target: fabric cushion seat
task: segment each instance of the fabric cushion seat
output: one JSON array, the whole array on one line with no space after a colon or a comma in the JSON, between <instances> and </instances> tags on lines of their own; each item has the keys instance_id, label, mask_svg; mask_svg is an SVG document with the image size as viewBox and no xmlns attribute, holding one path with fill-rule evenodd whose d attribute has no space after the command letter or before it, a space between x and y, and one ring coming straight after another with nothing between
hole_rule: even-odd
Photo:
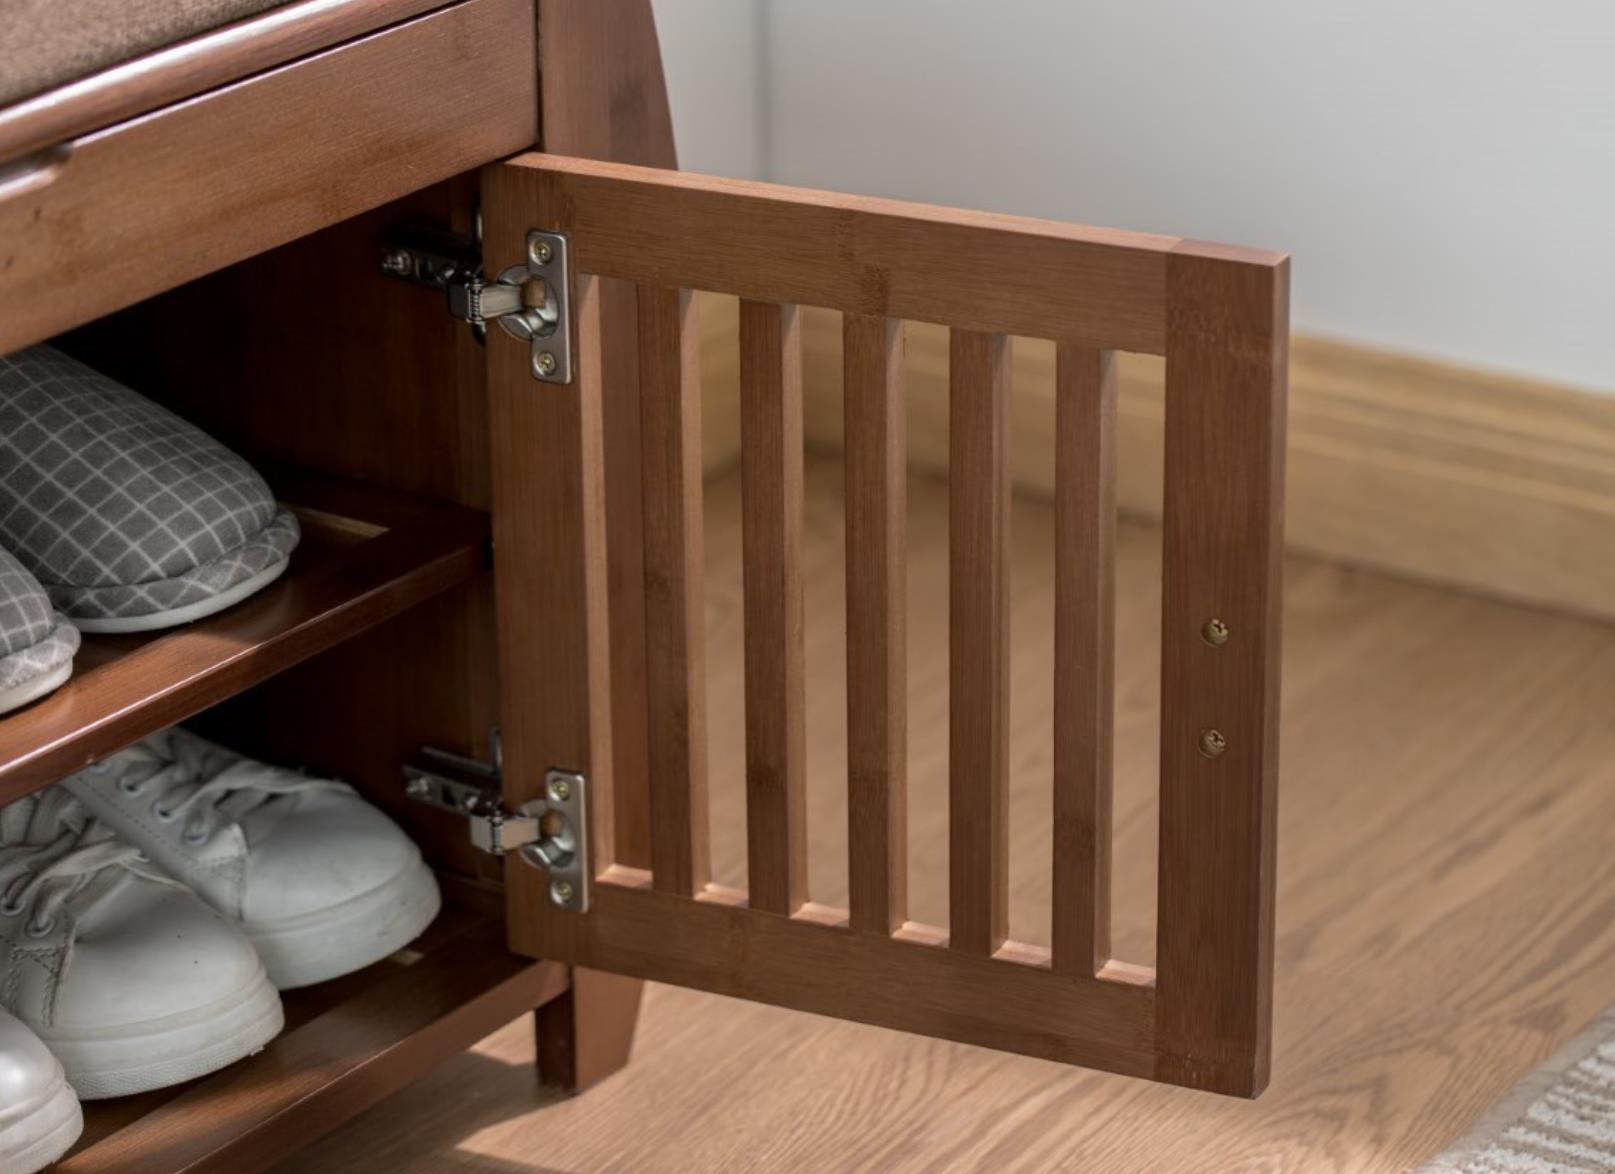
<instances>
[{"instance_id":1,"label":"fabric cushion seat","mask_svg":"<svg viewBox=\"0 0 1615 1174\"><path fill-rule=\"evenodd\" d=\"M289 0L73 0L7 0L0 4L0 46L4 46L5 67L0 70L0 107L68 83L94 72L257 13L282 6Z\"/></svg>"}]
</instances>

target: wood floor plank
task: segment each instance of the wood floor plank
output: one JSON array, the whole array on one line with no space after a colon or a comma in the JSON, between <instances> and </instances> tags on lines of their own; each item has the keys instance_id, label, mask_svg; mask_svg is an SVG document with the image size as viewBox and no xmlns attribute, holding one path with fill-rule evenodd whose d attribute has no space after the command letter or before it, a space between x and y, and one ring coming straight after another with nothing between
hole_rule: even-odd
<instances>
[{"instance_id":1,"label":"wood floor plank","mask_svg":"<svg viewBox=\"0 0 1615 1174\"><path fill-rule=\"evenodd\" d=\"M1614 722L1615 630L1298 558L1288 560L1272 1083L1254 1103L1217 1097L666 987L650 986L632 1064L584 1097L556 1098L535 1090L530 1027L518 1022L285 1164L278 1174L398 1174L649 1171L948 1170L1081 1171L1085 1174L1400 1174L1432 1154L1615 998ZM1124 523L1118 530L1116 805L1113 954L1134 963L1153 961L1155 717L1161 531ZM947 487L937 481L909 481L912 917L938 923L946 914L945 633ZM844 635L833 621L844 595L839 467L809 460L805 527L811 876L816 900L845 901ZM1050 786L1047 747L1052 697L1044 682L1012 715L1011 924L1046 924ZM1014 627L1016 663L1052 675L1053 512L1016 501ZM708 484L709 570L714 581L739 570L738 476ZM707 612L714 640L734 655L708 664L713 712L722 715L743 693L738 609L719 601ZM714 879L735 885L744 875L744 824L724 817L713 826ZM738 812L744 766L738 755L712 761L714 810Z\"/></svg>"}]
</instances>

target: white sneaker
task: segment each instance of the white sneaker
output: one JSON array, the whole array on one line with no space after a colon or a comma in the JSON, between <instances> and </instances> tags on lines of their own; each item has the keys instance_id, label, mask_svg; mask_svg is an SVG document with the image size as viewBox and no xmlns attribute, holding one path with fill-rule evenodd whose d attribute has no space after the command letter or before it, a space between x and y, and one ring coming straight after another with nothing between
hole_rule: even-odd
<instances>
[{"instance_id":1,"label":"white sneaker","mask_svg":"<svg viewBox=\"0 0 1615 1174\"><path fill-rule=\"evenodd\" d=\"M10 1174L33 1174L63 1156L82 1132L83 1118L78 1100L66 1079L61 1065L32 1032L18 1020L0 1010L0 1169Z\"/></svg>"},{"instance_id":2,"label":"white sneaker","mask_svg":"<svg viewBox=\"0 0 1615 1174\"><path fill-rule=\"evenodd\" d=\"M251 947L239 930L178 883L158 873L133 846L93 818L66 791L53 787L0 810L0 1002L39 1036L64 1067L69 1081L82 1099L128 1095L207 1074L261 1049L283 1026L281 1003Z\"/></svg>"},{"instance_id":3,"label":"white sneaker","mask_svg":"<svg viewBox=\"0 0 1615 1174\"><path fill-rule=\"evenodd\" d=\"M271 981L283 991L337 977L381 960L416 938L437 915L441 902L434 876L415 846L394 823L345 784L272 767L242 757L174 727L71 776L62 784L102 819L241 926L264 962Z\"/></svg>"}]
</instances>

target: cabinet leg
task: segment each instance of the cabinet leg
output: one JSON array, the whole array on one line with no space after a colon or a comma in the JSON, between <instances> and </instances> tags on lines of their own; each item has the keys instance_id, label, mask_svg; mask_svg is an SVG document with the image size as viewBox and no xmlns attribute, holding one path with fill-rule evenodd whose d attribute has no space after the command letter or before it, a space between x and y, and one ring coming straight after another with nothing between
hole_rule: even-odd
<instances>
[{"instance_id":1,"label":"cabinet leg","mask_svg":"<svg viewBox=\"0 0 1615 1174\"><path fill-rule=\"evenodd\" d=\"M542 1084L575 1092L583 1091L624 1067L628 1062L637 1023L643 987L642 980L580 968L572 968L570 990L534 1012L539 1076Z\"/></svg>"}]
</instances>

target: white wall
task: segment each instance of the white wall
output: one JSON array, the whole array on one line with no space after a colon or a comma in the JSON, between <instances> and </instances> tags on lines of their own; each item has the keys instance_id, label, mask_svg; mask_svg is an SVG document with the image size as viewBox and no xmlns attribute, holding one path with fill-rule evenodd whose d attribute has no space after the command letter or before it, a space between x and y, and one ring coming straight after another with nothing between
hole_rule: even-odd
<instances>
[{"instance_id":1,"label":"white wall","mask_svg":"<svg viewBox=\"0 0 1615 1174\"><path fill-rule=\"evenodd\" d=\"M1559 0L1529 7L1496 0L1237 0L1215 5L1183 0L812 0L662 0L658 3L684 167L1281 248L1293 252L1297 328L1615 391L1615 7L1602 0ZM749 92L762 122L748 148L740 103ZM752 62L736 54L748 36L757 44Z\"/></svg>"},{"instance_id":2,"label":"white wall","mask_svg":"<svg viewBox=\"0 0 1615 1174\"><path fill-rule=\"evenodd\" d=\"M667 80L680 165L682 169L747 178L766 178L768 92L763 75L767 59L766 8L757 0L652 0Z\"/></svg>"}]
</instances>

